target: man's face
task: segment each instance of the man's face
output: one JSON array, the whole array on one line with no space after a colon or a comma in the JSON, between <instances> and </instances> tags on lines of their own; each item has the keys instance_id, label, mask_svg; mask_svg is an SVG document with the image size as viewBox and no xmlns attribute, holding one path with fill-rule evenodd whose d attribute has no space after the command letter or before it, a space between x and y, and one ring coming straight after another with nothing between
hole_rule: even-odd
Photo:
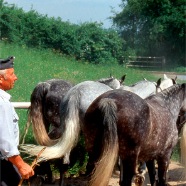
<instances>
[{"instance_id":1,"label":"man's face","mask_svg":"<svg viewBox=\"0 0 186 186\"><path fill-rule=\"evenodd\" d=\"M17 77L14 73L14 69L12 68L8 69L6 69L6 75L5 73L4 77L1 78L1 83L2 89L6 91L7 90L9 90L13 88L14 86L14 84L17 79Z\"/></svg>"}]
</instances>

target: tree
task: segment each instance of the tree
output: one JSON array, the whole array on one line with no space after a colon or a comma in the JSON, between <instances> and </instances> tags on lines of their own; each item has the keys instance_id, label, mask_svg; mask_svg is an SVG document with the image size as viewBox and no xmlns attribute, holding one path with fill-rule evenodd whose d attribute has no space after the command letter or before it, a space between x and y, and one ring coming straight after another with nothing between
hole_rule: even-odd
<instances>
[{"instance_id":1,"label":"tree","mask_svg":"<svg viewBox=\"0 0 186 186\"><path fill-rule=\"evenodd\" d=\"M127 46L135 50L137 55L163 56L165 56L167 61L169 65L173 65L177 64L181 65L186 66L185 61L185 22L186 24L185 13L186 8L185 4L185 0L122 0L122 5L121 3L122 10L120 13L116 13L112 18L113 22L119 30L121 35L126 42Z\"/></svg>"}]
</instances>

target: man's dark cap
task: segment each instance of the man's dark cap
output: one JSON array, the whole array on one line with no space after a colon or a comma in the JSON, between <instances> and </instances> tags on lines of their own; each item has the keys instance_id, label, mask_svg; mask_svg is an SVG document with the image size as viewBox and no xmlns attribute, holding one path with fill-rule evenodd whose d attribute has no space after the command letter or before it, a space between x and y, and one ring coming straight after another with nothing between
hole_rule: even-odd
<instances>
[{"instance_id":1,"label":"man's dark cap","mask_svg":"<svg viewBox=\"0 0 186 186\"><path fill-rule=\"evenodd\" d=\"M6 59L0 59L0 70L9 69L9 68L13 68L14 64L14 61L15 57L13 56L11 56Z\"/></svg>"}]
</instances>

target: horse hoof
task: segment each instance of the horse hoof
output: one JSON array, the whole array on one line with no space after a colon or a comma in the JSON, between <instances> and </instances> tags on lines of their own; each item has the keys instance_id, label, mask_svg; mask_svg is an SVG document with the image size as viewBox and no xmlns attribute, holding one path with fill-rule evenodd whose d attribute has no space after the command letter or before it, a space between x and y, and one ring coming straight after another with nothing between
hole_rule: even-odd
<instances>
[{"instance_id":1,"label":"horse hoof","mask_svg":"<svg viewBox=\"0 0 186 186\"><path fill-rule=\"evenodd\" d=\"M44 178L42 176L38 176L33 178L32 178L30 182L30 186L37 186L35 185L39 186L42 186L44 182Z\"/></svg>"},{"instance_id":2,"label":"horse hoof","mask_svg":"<svg viewBox=\"0 0 186 186\"><path fill-rule=\"evenodd\" d=\"M145 176L138 174L137 174L134 180L135 185L138 186L142 186L145 180Z\"/></svg>"}]
</instances>

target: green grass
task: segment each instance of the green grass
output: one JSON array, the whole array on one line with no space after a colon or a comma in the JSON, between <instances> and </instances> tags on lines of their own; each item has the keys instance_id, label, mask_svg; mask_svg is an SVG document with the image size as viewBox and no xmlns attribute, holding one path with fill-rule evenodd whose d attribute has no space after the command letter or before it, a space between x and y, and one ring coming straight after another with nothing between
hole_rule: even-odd
<instances>
[{"instance_id":1,"label":"green grass","mask_svg":"<svg viewBox=\"0 0 186 186\"><path fill-rule=\"evenodd\" d=\"M75 61L73 58L65 57L62 54L56 53L50 50L34 49L27 48L24 46L21 47L16 45L0 43L0 55L3 59L8 56L13 55L16 57L15 62L15 72L18 77L18 80L15 85L14 89L10 91L13 101L29 101L30 95L38 82L44 81L48 79L57 78L67 80L75 84L87 80L95 80L112 75L115 77L120 78L123 74L127 75L126 79L125 84L131 84L137 81L142 80L143 77L150 80L158 80L150 72L146 72L138 70L127 69L123 66L117 65L110 65L106 66L98 65L94 65L87 63L83 63L80 61Z\"/></svg>"}]
</instances>

